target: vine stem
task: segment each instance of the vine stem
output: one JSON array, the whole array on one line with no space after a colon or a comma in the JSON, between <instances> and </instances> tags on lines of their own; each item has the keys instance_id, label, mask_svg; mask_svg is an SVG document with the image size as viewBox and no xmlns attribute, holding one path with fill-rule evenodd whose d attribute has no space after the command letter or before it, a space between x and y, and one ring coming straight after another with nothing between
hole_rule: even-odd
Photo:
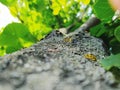
<instances>
[{"instance_id":1,"label":"vine stem","mask_svg":"<svg viewBox=\"0 0 120 90\"><path fill-rule=\"evenodd\" d=\"M97 17L93 16L92 16L83 24L76 30L74 31L76 32L85 31L89 31L90 28L95 26L99 24L100 22L100 21Z\"/></svg>"}]
</instances>

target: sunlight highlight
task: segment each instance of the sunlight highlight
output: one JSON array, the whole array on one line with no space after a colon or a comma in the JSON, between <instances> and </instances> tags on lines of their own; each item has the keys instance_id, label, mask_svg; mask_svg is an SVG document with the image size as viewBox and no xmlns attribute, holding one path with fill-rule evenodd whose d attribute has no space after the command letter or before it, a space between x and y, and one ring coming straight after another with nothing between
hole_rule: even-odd
<instances>
[{"instance_id":1,"label":"sunlight highlight","mask_svg":"<svg viewBox=\"0 0 120 90\"><path fill-rule=\"evenodd\" d=\"M8 24L12 22L19 22L19 20L11 15L9 9L4 5L0 3L0 28L4 27Z\"/></svg>"}]
</instances>

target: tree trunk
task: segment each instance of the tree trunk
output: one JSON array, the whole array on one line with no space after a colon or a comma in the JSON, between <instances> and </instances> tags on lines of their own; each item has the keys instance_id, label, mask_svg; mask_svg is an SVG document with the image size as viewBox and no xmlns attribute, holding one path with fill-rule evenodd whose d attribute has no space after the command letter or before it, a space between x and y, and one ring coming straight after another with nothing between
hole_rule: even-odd
<instances>
[{"instance_id":1,"label":"tree trunk","mask_svg":"<svg viewBox=\"0 0 120 90\"><path fill-rule=\"evenodd\" d=\"M120 84L116 83L115 80L114 76L111 72L107 71L106 71L100 66L99 61L107 56L107 54L105 50L103 45L103 41L97 38L90 36L88 32L84 32L82 31L87 30L91 27L97 24L96 21L95 17L93 21L93 19L91 19L84 24L74 32L65 37L62 36L61 33L55 32L51 34L49 34L49 38L44 39L30 47L5 56L0 58L0 81L1 79L0 86L0 90L119 90L120 86Z\"/></svg>"}]
</instances>

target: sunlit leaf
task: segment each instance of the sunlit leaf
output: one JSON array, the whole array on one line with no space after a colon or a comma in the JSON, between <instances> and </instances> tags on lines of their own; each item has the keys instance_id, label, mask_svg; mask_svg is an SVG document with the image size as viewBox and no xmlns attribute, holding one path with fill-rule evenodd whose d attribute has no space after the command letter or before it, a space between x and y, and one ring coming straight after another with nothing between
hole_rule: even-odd
<instances>
[{"instance_id":1,"label":"sunlit leaf","mask_svg":"<svg viewBox=\"0 0 120 90\"><path fill-rule=\"evenodd\" d=\"M18 0L0 0L1 3L8 6L14 5L17 1Z\"/></svg>"},{"instance_id":2,"label":"sunlit leaf","mask_svg":"<svg viewBox=\"0 0 120 90\"><path fill-rule=\"evenodd\" d=\"M53 15L58 15L60 10L60 7L55 7L57 8L53 11Z\"/></svg>"},{"instance_id":3,"label":"sunlit leaf","mask_svg":"<svg viewBox=\"0 0 120 90\"><path fill-rule=\"evenodd\" d=\"M12 15L16 17L18 15L17 8L18 7L12 6L9 8Z\"/></svg>"},{"instance_id":4,"label":"sunlit leaf","mask_svg":"<svg viewBox=\"0 0 120 90\"><path fill-rule=\"evenodd\" d=\"M59 1L53 0L52 0L52 4L51 8L53 9L53 15L58 15L61 9L61 7L59 3L57 2Z\"/></svg>"},{"instance_id":5,"label":"sunlit leaf","mask_svg":"<svg viewBox=\"0 0 120 90\"><path fill-rule=\"evenodd\" d=\"M34 43L35 41L36 43L36 38L33 36L31 34L26 26L20 23L12 23L8 25L7 25L4 30L0 36L0 46L7 47L7 52L11 52L19 49L23 47L28 47ZM8 51L11 50L13 51Z\"/></svg>"},{"instance_id":6,"label":"sunlit leaf","mask_svg":"<svg viewBox=\"0 0 120 90\"><path fill-rule=\"evenodd\" d=\"M90 2L90 0L78 0L81 1L83 4L88 5Z\"/></svg>"},{"instance_id":7,"label":"sunlit leaf","mask_svg":"<svg viewBox=\"0 0 120 90\"><path fill-rule=\"evenodd\" d=\"M1 46L0 47L0 56L2 56L6 54L6 52L5 47Z\"/></svg>"}]
</instances>

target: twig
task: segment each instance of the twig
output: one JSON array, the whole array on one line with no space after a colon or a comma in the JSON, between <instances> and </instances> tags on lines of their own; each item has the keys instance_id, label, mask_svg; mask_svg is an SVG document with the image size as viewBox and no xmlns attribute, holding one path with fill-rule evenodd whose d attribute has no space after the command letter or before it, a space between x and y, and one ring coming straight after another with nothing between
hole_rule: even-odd
<instances>
[{"instance_id":1,"label":"twig","mask_svg":"<svg viewBox=\"0 0 120 90\"><path fill-rule=\"evenodd\" d=\"M82 25L76 30L74 31L76 32L85 31L89 31L90 28L99 24L100 22L100 20L94 16L90 17L90 19L87 19L89 20Z\"/></svg>"},{"instance_id":2,"label":"twig","mask_svg":"<svg viewBox=\"0 0 120 90\"><path fill-rule=\"evenodd\" d=\"M99 24L100 22L100 20L94 16L92 16L87 20L89 21L87 21L83 24L77 29L72 33L77 33L83 31L84 32L85 31L89 31L90 28ZM60 28L59 31L60 32L63 34L68 34L71 28L72 28L77 24L75 23L72 24L66 28Z\"/></svg>"}]
</instances>

